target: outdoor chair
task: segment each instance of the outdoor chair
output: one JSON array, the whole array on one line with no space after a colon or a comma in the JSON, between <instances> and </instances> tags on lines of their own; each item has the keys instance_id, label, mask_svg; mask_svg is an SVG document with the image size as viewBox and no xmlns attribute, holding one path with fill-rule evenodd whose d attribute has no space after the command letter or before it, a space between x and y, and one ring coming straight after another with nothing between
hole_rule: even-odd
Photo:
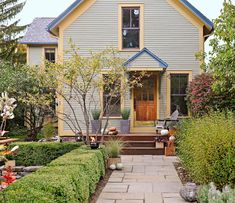
<instances>
[{"instance_id":1,"label":"outdoor chair","mask_svg":"<svg viewBox=\"0 0 235 203\"><path fill-rule=\"evenodd\" d=\"M177 110L175 110L172 114L170 118L162 119L160 119L156 120L156 131L158 134L161 130L168 129L169 131L169 127L172 126L176 125L179 120L178 119L179 115L179 111Z\"/></svg>"}]
</instances>

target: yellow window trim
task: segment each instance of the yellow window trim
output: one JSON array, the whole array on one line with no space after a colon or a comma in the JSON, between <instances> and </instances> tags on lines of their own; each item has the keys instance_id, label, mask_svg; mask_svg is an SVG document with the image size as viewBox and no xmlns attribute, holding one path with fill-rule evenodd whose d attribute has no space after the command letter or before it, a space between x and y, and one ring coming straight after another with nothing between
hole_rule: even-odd
<instances>
[{"instance_id":1,"label":"yellow window trim","mask_svg":"<svg viewBox=\"0 0 235 203\"><path fill-rule=\"evenodd\" d=\"M191 82L192 80L192 70L170 70L166 72L167 76L166 74L167 80L167 100L166 113L165 117L170 117L171 115L171 95L170 97L171 89L171 81L169 76L171 75L169 74L187 74L189 75L188 82ZM190 113L189 111L189 115L190 117Z\"/></svg>"},{"instance_id":2,"label":"yellow window trim","mask_svg":"<svg viewBox=\"0 0 235 203\"><path fill-rule=\"evenodd\" d=\"M139 4L133 3L134 4L127 3L129 4L119 4L118 7L118 49L119 51L128 52L139 51L143 49L144 47L144 4L142 3L137 3ZM139 7L140 9L140 40L139 45L140 43L140 48L138 49L123 49L122 44L122 8L125 7Z\"/></svg>"}]
</instances>

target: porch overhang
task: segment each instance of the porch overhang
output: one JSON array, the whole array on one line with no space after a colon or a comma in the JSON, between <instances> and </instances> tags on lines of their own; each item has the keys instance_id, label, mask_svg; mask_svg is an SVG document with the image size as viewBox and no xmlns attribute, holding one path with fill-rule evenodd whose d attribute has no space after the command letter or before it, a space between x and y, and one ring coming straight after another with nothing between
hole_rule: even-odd
<instances>
[{"instance_id":1,"label":"porch overhang","mask_svg":"<svg viewBox=\"0 0 235 203\"><path fill-rule=\"evenodd\" d=\"M124 65L127 69L129 71L164 71L167 69L168 65L168 64L152 52L146 48L145 48L133 56L128 60L124 63Z\"/></svg>"}]
</instances>

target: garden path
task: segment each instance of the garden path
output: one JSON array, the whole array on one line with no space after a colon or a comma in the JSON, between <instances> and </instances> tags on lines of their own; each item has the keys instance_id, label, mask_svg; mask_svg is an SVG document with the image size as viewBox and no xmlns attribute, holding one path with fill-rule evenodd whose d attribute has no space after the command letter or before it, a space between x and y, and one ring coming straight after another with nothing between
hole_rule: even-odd
<instances>
[{"instance_id":1,"label":"garden path","mask_svg":"<svg viewBox=\"0 0 235 203\"><path fill-rule=\"evenodd\" d=\"M97 203L181 203L186 202L179 196L179 191L182 185L180 180L174 167L173 162L177 161L177 157L154 156L146 155L141 156L122 156L122 161L124 165L124 170L120 171L114 171L105 187L100 196Z\"/></svg>"}]
</instances>

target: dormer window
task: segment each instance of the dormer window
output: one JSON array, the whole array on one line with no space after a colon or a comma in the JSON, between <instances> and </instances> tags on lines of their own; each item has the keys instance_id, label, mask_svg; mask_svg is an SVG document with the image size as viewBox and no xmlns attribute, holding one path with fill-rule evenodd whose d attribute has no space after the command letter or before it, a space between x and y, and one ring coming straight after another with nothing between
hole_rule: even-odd
<instances>
[{"instance_id":1,"label":"dormer window","mask_svg":"<svg viewBox=\"0 0 235 203\"><path fill-rule=\"evenodd\" d=\"M139 49L140 47L140 7L126 8L122 8L122 17L123 21L122 24L122 48L125 49L130 49L128 48L135 49Z\"/></svg>"}]
</instances>

